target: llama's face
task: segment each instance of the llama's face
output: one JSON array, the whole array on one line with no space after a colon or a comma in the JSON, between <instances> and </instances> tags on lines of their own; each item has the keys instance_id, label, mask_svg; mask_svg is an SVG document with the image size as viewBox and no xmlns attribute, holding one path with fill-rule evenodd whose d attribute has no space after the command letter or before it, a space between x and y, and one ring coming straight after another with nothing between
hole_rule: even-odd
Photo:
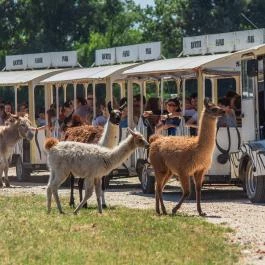
<instances>
[{"instance_id":1,"label":"llama's face","mask_svg":"<svg viewBox=\"0 0 265 265\"><path fill-rule=\"evenodd\" d=\"M147 148L145 149L149 148L149 144L142 134L138 133L140 132L132 131L129 127L128 130L132 135L134 138L135 145L138 147Z\"/></svg>"},{"instance_id":2,"label":"llama's face","mask_svg":"<svg viewBox=\"0 0 265 265\"><path fill-rule=\"evenodd\" d=\"M126 107L126 103L119 108L118 110L114 109L112 109L111 102L108 102L108 110L110 114L110 121L112 124L119 125L121 118L122 114L122 110Z\"/></svg>"},{"instance_id":3,"label":"llama's face","mask_svg":"<svg viewBox=\"0 0 265 265\"><path fill-rule=\"evenodd\" d=\"M19 134L22 138L29 140L29 141L33 139L34 135L33 131L36 129L32 127L30 120L29 120L27 115L26 115L23 117L12 116L10 119L11 123L12 123L16 126L17 126Z\"/></svg>"},{"instance_id":4,"label":"llama's face","mask_svg":"<svg viewBox=\"0 0 265 265\"><path fill-rule=\"evenodd\" d=\"M204 102L205 108L205 112L211 116L214 117L220 117L224 115L225 115L225 110L222 108L212 103L210 103L208 99L205 99Z\"/></svg>"}]
</instances>

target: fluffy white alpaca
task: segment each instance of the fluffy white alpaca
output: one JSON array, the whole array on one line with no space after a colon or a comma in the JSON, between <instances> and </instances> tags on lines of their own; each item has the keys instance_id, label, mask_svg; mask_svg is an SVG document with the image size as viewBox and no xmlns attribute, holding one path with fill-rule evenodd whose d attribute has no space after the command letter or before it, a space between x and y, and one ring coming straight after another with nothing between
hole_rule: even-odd
<instances>
[{"instance_id":1,"label":"fluffy white alpaca","mask_svg":"<svg viewBox=\"0 0 265 265\"><path fill-rule=\"evenodd\" d=\"M83 205L92 195L94 185L95 185L98 207L99 212L102 213L101 182L101 178L109 173L114 169L120 166L134 151L138 147L143 147L147 148L149 144L141 134L128 129L130 135L115 148L111 149L97 145L74 142L58 142L58 140L54 138L47 139L45 143L45 149L48 153L48 157L47 159L50 170L50 177L47 189L47 202L48 214L51 209L51 197L54 196L59 212L63 214L58 194L58 188L65 180L69 175L71 171L74 175L85 179L85 196L73 213L77 213Z\"/></svg>"}]
</instances>

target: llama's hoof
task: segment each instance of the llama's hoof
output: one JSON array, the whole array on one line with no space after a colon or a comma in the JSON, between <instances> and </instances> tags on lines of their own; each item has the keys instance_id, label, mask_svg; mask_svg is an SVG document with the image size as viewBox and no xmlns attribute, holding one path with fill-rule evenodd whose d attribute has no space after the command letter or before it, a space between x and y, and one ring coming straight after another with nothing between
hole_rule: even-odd
<instances>
[{"instance_id":1,"label":"llama's hoof","mask_svg":"<svg viewBox=\"0 0 265 265\"><path fill-rule=\"evenodd\" d=\"M102 204L102 208L104 209L108 208L106 204Z\"/></svg>"},{"instance_id":2,"label":"llama's hoof","mask_svg":"<svg viewBox=\"0 0 265 265\"><path fill-rule=\"evenodd\" d=\"M172 209L172 215L176 215L178 208L177 209L176 207Z\"/></svg>"},{"instance_id":3,"label":"llama's hoof","mask_svg":"<svg viewBox=\"0 0 265 265\"><path fill-rule=\"evenodd\" d=\"M64 211L60 211L60 214L64 215L66 213Z\"/></svg>"},{"instance_id":4,"label":"llama's hoof","mask_svg":"<svg viewBox=\"0 0 265 265\"><path fill-rule=\"evenodd\" d=\"M69 202L69 206L72 208L75 208L75 203L73 202Z\"/></svg>"},{"instance_id":5,"label":"llama's hoof","mask_svg":"<svg viewBox=\"0 0 265 265\"><path fill-rule=\"evenodd\" d=\"M85 203L82 208L83 208L87 209L88 207L87 203Z\"/></svg>"},{"instance_id":6,"label":"llama's hoof","mask_svg":"<svg viewBox=\"0 0 265 265\"><path fill-rule=\"evenodd\" d=\"M77 215L78 211L74 211L73 214L76 215Z\"/></svg>"},{"instance_id":7,"label":"llama's hoof","mask_svg":"<svg viewBox=\"0 0 265 265\"><path fill-rule=\"evenodd\" d=\"M9 182L5 182L5 185L8 189L10 187L10 183Z\"/></svg>"},{"instance_id":8,"label":"llama's hoof","mask_svg":"<svg viewBox=\"0 0 265 265\"><path fill-rule=\"evenodd\" d=\"M208 216L207 215L207 214L203 212L201 212L198 214L202 217Z\"/></svg>"}]
</instances>

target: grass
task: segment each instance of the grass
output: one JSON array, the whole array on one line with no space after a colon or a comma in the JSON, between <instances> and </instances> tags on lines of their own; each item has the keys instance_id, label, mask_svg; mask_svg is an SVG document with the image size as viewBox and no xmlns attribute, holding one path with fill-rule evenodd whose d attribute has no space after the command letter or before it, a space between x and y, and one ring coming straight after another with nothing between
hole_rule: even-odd
<instances>
[{"instance_id":1,"label":"grass","mask_svg":"<svg viewBox=\"0 0 265 265\"><path fill-rule=\"evenodd\" d=\"M0 197L1 216L0 221L0 265L11 264L52 264L56 265L65 264L77 265L82 264L145 264L188 264L192 265L207 264L233 264L237 262L239 254L239 247L229 244L227 240L228 234L231 230L208 223L201 218L184 216L156 216L152 210L139 210L124 208L113 208L104 211L103 215L98 214L96 208L81 210L80 215L74 216L69 208L64 207L67 214L59 215L54 205L51 215L46 214L45 196L23 196L19 197ZM61 201L66 207L67 203L65 199Z\"/></svg>"}]
</instances>

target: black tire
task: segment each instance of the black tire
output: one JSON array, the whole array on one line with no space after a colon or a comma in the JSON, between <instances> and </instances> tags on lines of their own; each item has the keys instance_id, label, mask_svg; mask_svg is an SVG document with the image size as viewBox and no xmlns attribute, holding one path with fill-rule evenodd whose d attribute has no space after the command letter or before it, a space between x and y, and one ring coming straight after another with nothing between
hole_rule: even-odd
<instances>
[{"instance_id":1,"label":"black tire","mask_svg":"<svg viewBox=\"0 0 265 265\"><path fill-rule=\"evenodd\" d=\"M251 202L254 203L261 203L265 202L265 176L254 176L253 171L253 163L250 161L248 161L248 162L245 173L245 183L247 195Z\"/></svg>"},{"instance_id":2,"label":"black tire","mask_svg":"<svg viewBox=\"0 0 265 265\"><path fill-rule=\"evenodd\" d=\"M105 189L109 189L111 177L111 175L106 175L108 176L103 176L105 177L101 180L105 182L104 183Z\"/></svg>"},{"instance_id":3,"label":"black tire","mask_svg":"<svg viewBox=\"0 0 265 265\"><path fill-rule=\"evenodd\" d=\"M27 179L30 175L30 172L27 170L25 168L23 164L21 156L17 156L15 165L16 167L16 172L17 180L19 181L23 181Z\"/></svg>"},{"instance_id":4,"label":"black tire","mask_svg":"<svg viewBox=\"0 0 265 265\"><path fill-rule=\"evenodd\" d=\"M138 159L136 165L136 172L138 176L140 182L141 182L141 178L143 167L145 166L146 162L144 159Z\"/></svg>"},{"instance_id":5,"label":"black tire","mask_svg":"<svg viewBox=\"0 0 265 265\"><path fill-rule=\"evenodd\" d=\"M148 194L154 194L155 192L155 176L153 175L151 175L152 168L150 168L149 164L145 164L142 169L141 178L141 185L143 192L143 193Z\"/></svg>"}]
</instances>

